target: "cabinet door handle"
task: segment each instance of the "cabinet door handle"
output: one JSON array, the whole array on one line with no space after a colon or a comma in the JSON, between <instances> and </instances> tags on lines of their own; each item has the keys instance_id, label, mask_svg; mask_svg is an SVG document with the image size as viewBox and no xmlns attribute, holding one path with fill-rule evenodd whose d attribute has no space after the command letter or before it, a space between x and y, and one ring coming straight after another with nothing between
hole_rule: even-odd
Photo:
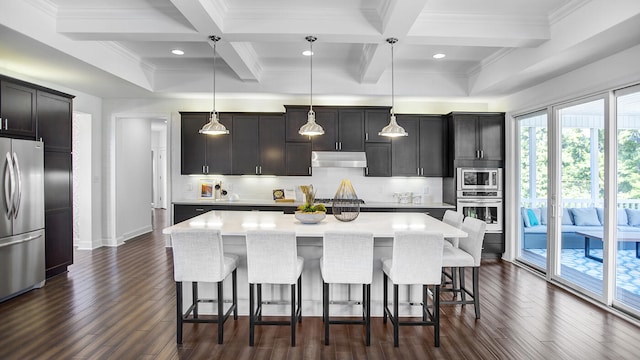
<instances>
[{"instance_id":1,"label":"cabinet door handle","mask_svg":"<svg viewBox=\"0 0 640 360\"><path fill-rule=\"evenodd\" d=\"M340 149L338 147L338 142L335 142L334 145L334 149L336 150Z\"/></svg>"},{"instance_id":2,"label":"cabinet door handle","mask_svg":"<svg viewBox=\"0 0 640 360\"><path fill-rule=\"evenodd\" d=\"M205 174L206 173L205 166L206 165L202 165L202 173Z\"/></svg>"},{"instance_id":3,"label":"cabinet door handle","mask_svg":"<svg viewBox=\"0 0 640 360\"><path fill-rule=\"evenodd\" d=\"M4 124L5 131L6 130L8 130L8 118L5 118L4 121L5 126Z\"/></svg>"},{"instance_id":4,"label":"cabinet door handle","mask_svg":"<svg viewBox=\"0 0 640 360\"><path fill-rule=\"evenodd\" d=\"M365 141L368 141L369 140L368 133L369 132L365 133Z\"/></svg>"},{"instance_id":5,"label":"cabinet door handle","mask_svg":"<svg viewBox=\"0 0 640 360\"><path fill-rule=\"evenodd\" d=\"M339 150L342 150L342 144L343 143L339 142Z\"/></svg>"},{"instance_id":6,"label":"cabinet door handle","mask_svg":"<svg viewBox=\"0 0 640 360\"><path fill-rule=\"evenodd\" d=\"M255 174L259 174L258 170L258 166L256 164L255 169Z\"/></svg>"},{"instance_id":7,"label":"cabinet door handle","mask_svg":"<svg viewBox=\"0 0 640 360\"><path fill-rule=\"evenodd\" d=\"M481 156L479 157L484 158L484 151L482 150L480 150L480 154Z\"/></svg>"},{"instance_id":8,"label":"cabinet door handle","mask_svg":"<svg viewBox=\"0 0 640 360\"><path fill-rule=\"evenodd\" d=\"M262 170L260 165L259 168L259 174L262 174Z\"/></svg>"},{"instance_id":9,"label":"cabinet door handle","mask_svg":"<svg viewBox=\"0 0 640 360\"><path fill-rule=\"evenodd\" d=\"M202 208L196 208L195 211L199 212L203 212L205 210Z\"/></svg>"},{"instance_id":10,"label":"cabinet door handle","mask_svg":"<svg viewBox=\"0 0 640 360\"><path fill-rule=\"evenodd\" d=\"M308 174L311 175L311 167L308 167Z\"/></svg>"},{"instance_id":11,"label":"cabinet door handle","mask_svg":"<svg viewBox=\"0 0 640 360\"><path fill-rule=\"evenodd\" d=\"M209 171L209 167L210 166L206 165L206 172L208 175Z\"/></svg>"},{"instance_id":12,"label":"cabinet door handle","mask_svg":"<svg viewBox=\"0 0 640 360\"><path fill-rule=\"evenodd\" d=\"M368 176L369 175L369 171L368 167L365 167L365 175Z\"/></svg>"},{"instance_id":13,"label":"cabinet door handle","mask_svg":"<svg viewBox=\"0 0 640 360\"><path fill-rule=\"evenodd\" d=\"M424 174L424 168L420 168L420 175L423 176Z\"/></svg>"}]
</instances>

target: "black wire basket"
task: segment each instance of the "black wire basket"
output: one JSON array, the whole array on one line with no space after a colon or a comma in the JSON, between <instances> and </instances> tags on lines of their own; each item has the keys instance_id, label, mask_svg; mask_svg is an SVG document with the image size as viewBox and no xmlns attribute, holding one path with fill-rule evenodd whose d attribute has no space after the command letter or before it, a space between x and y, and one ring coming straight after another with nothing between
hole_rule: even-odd
<instances>
[{"instance_id":1,"label":"black wire basket","mask_svg":"<svg viewBox=\"0 0 640 360\"><path fill-rule=\"evenodd\" d=\"M343 179L336 193L332 202L332 213L336 219L346 222L355 220L359 216L361 200L357 196L350 181L346 179Z\"/></svg>"}]
</instances>

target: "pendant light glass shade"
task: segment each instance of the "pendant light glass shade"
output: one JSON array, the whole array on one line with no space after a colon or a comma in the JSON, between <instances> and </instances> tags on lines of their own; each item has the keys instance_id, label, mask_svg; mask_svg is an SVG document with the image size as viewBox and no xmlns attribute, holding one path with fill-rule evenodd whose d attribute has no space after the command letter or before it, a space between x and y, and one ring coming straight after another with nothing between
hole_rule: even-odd
<instances>
[{"instance_id":1,"label":"pendant light glass shade","mask_svg":"<svg viewBox=\"0 0 640 360\"><path fill-rule=\"evenodd\" d=\"M214 57L213 62L213 108L210 115L209 122L203 126L199 133L209 135L218 135L229 134L229 132L224 125L219 122L218 115L215 104L216 78L216 69L215 65L216 59L216 44L221 38L217 36L213 35L208 38L213 42Z\"/></svg>"},{"instance_id":2,"label":"pendant light glass shade","mask_svg":"<svg viewBox=\"0 0 640 360\"><path fill-rule=\"evenodd\" d=\"M316 123L315 118L315 113L312 108L313 90L313 47L312 49L313 42L317 40L317 38L313 36L307 36L305 39L309 42L310 46L310 99L310 109L308 113L307 123L299 129L299 135L312 136L320 135L324 134L324 130L320 125Z\"/></svg>"},{"instance_id":3,"label":"pendant light glass shade","mask_svg":"<svg viewBox=\"0 0 640 360\"><path fill-rule=\"evenodd\" d=\"M397 124L396 117L394 111L394 66L393 45L399 40L396 38L389 38L385 40L391 45L391 72L392 92L391 90L392 98L392 104L390 116L390 120L389 124L382 129L378 134L379 136L394 137L408 136L408 134L403 127Z\"/></svg>"}]
</instances>

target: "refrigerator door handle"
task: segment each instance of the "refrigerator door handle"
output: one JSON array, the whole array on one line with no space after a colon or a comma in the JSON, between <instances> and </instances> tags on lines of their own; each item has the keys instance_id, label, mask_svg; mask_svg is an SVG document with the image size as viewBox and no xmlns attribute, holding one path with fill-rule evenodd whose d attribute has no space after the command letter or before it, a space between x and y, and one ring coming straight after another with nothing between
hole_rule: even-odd
<instances>
[{"instance_id":1,"label":"refrigerator door handle","mask_svg":"<svg viewBox=\"0 0 640 360\"><path fill-rule=\"evenodd\" d=\"M16 219L20 208L22 192L22 176L17 155L14 151L13 156L14 161L17 183L17 192L15 193L14 206L14 219Z\"/></svg>"},{"instance_id":2,"label":"refrigerator door handle","mask_svg":"<svg viewBox=\"0 0 640 360\"><path fill-rule=\"evenodd\" d=\"M5 204L8 219L11 220L13 213L13 208L14 186L13 182L14 174L13 163L11 158L10 153L6 152L6 163L4 180L4 184Z\"/></svg>"}]
</instances>

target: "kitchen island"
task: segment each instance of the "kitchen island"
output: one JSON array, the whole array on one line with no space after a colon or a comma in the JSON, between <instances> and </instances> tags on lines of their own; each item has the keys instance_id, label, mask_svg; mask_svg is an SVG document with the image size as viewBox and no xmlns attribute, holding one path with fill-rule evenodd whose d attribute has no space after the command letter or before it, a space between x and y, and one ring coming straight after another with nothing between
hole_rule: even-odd
<instances>
[{"instance_id":1,"label":"kitchen island","mask_svg":"<svg viewBox=\"0 0 640 360\"><path fill-rule=\"evenodd\" d=\"M244 200L181 200L173 201L173 223L178 223L211 210L242 210L278 211L293 215L298 206L303 205L303 202L276 202L272 200L242 199ZM444 203L423 203L419 204L391 202L372 202L368 201L360 206L362 212L416 212L428 214L440 220L447 209L456 210L455 205ZM331 208L331 204L327 204L330 213Z\"/></svg>"},{"instance_id":2,"label":"kitchen island","mask_svg":"<svg viewBox=\"0 0 640 360\"><path fill-rule=\"evenodd\" d=\"M319 260L322 255L322 235L328 230L373 232L374 238L374 279L371 289L372 304L371 313L375 316L382 316L382 281L381 258L390 258L392 251L392 239L395 231L408 230L421 230L442 232L445 237L467 237L466 233L441 221L423 213L367 212L360 213L356 220L349 222L342 222L329 215L319 224L303 224L296 220L293 214L271 211L211 211L164 229L162 233L170 235L173 230L186 228L217 229L221 231L224 243L224 252L239 255L238 276L239 313L244 315L248 315L248 290L245 235L247 230L262 229L273 229L295 231L298 241L298 255L305 258L302 280L303 316L322 316L322 281L319 269ZM331 285L332 300L359 301L362 295L361 286ZM263 300L276 304L289 299L289 290L287 286L267 285L263 287ZM358 316L361 310L360 306L333 305L332 314L350 316ZM419 302L421 298L420 286L405 291L399 299L404 302ZM288 315L289 308L285 305L275 305L267 308L267 314ZM201 294L214 297L214 284L202 284ZM407 313L419 314L419 307L415 309L402 309ZM185 303L190 303L190 290L184 293ZM213 313L213 308L204 304L203 311ZM229 280L225 285L225 292L232 287Z\"/></svg>"}]
</instances>

